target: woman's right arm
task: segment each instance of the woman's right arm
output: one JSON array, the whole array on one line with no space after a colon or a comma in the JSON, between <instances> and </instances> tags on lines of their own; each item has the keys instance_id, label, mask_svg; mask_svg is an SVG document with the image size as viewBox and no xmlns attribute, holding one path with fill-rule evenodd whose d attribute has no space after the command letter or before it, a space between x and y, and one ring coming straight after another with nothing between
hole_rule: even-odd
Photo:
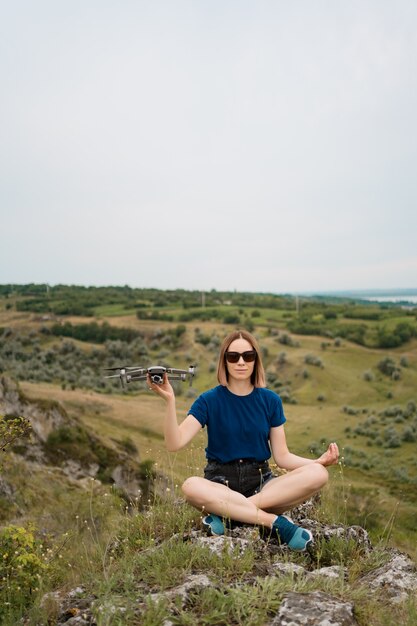
<instances>
[{"instance_id":1,"label":"woman's right arm","mask_svg":"<svg viewBox=\"0 0 417 626\"><path fill-rule=\"evenodd\" d=\"M176 411L175 395L174 391L165 372L163 384L153 384L149 376L147 381L148 387L162 397L166 403L166 414L164 424L164 433L165 443L168 451L173 452L177 451L186 446L199 431L202 427L196 418L189 414L179 426Z\"/></svg>"}]
</instances>

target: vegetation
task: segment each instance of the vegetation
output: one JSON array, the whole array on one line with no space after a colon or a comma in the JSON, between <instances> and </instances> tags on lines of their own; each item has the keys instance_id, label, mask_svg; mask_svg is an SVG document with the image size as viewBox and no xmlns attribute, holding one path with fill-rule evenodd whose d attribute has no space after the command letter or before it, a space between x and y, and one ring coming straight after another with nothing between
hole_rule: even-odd
<instances>
[{"instance_id":1,"label":"vegetation","mask_svg":"<svg viewBox=\"0 0 417 626\"><path fill-rule=\"evenodd\" d=\"M12 415L0 416L0 450L3 452L16 441L28 435L30 431L31 427L29 420L20 416L16 417Z\"/></svg>"},{"instance_id":2,"label":"vegetation","mask_svg":"<svg viewBox=\"0 0 417 626\"><path fill-rule=\"evenodd\" d=\"M17 446L13 428L23 426L17 415L0 419L0 445L4 446L2 479L16 496L12 505L6 490L0 496L1 550L13 540L16 553L27 560L27 567L20 568L22 596L9 586L16 562L5 559L0 575L0 601L4 625L17 624L24 614L28 624L53 623L57 607L52 595L45 598L45 592L82 586L85 594L96 597L96 618L99 625L161 624L168 619L179 624L266 624L287 590L329 589L356 602L360 625L380 626L397 620L381 599L360 598L354 582L382 556L387 540L387 520L396 513L389 532L389 542L416 557L417 469L415 450L417 435L417 362L416 309L361 303L349 300L300 299L298 311L293 297L213 291L207 293L119 287L88 288L72 286L4 285L0 287L0 371L19 381L26 396L48 403L59 402L81 426L54 430L46 442L50 462L59 462L60 453L100 466L100 481L92 480L90 490L65 483L62 473L32 469L29 477L22 462L6 451ZM308 582L288 577L265 581L253 577L274 559L263 562L253 549L239 560L226 553L219 557L187 540L192 530L200 526L200 515L182 503L178 486L187 475L203 472L205 439L203 433L185 450L171 456L164 448L162 432L163 408L141 382L122 390L118 381L104 379L105 368L123 365L197 365L197 375L192 388L177 382L178 416L184 416L193 396L215 384L216 359L222 337L238 324L253 330L262 345L268 385L284 399L289 445L299 455L320 455L330 440L338 441L342 454L341 466L332 470L332 484L317 514L320 520L363 525L369 532L378 548L369 556L358 553L354 545L322 544L315 557L322 564L344 564L348 569L348 582ZM106 482L114 460L97 446L91 431L140 460L144 475L156 477L157 488L151 501L144 493L128 504ZM217 584L195 595L186 607L150 595L183 582L188 574L204 573ZM413 624L416 608L400 606L401 622Z\"/></svg>"}]
</instances>

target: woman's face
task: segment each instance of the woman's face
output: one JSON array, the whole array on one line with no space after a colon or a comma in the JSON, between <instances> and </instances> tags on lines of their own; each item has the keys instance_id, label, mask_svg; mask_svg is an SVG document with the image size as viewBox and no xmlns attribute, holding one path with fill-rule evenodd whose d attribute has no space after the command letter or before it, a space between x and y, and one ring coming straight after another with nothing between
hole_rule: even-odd
<instances>
[{"instance_id":1,"label":"woman's face","mask_svg":"<svg viewBox=\"0 0 417 626\"><path fill-rule=\"evenodd\" d=\"M226 360L226 365L229 376L230 377L236 380L245 380L250 379L255 367L255 360L251 362L245 361L241 355L236 363L231 363ZM253 346L245 339L239 338L231 342L226 352L232 352L243 353L249 351L253 351Z\"/></svg>"}]
</instances>

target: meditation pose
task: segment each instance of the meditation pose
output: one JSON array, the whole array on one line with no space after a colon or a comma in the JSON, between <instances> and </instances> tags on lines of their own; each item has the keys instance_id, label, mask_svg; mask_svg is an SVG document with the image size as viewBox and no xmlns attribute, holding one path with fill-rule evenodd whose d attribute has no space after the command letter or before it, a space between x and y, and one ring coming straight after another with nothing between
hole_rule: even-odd
<instances>
[{"instance_id":1,"label":"meditation pose","mask_svg":"<svg viewBox=\"0 0 417 626\"><path fill-rule=\"evenodd\" d=\"M220 351L217 373L218 385L200 395L193 403L185 419L179 425L176 414L175 395L166 373L162 384L154 384L148 376L148 387L166 401L167 410L164 425L165 440L168 451L178 451L188 444L202 428L207 427L208 443L206 449L207 464L203 476L191 476L185 480L182 490L188 503L205 513L202 523L209 535L223 535L226 524L236 522L259 526L265 536L274 537L293 550L304 551L313 538L311 532L295 524L283 513L308 499L320 490L328 481L327 466L337 463L339 454L337 444L332 442L318 459L309 459L291 453L287 446L284 425L286 420L279 395L265 387L265 374L258 342L248 331L233 331L224 339ZM269 467L271 452L278 467L288 472L276 477Z\"/></svg>"}]
</instances>

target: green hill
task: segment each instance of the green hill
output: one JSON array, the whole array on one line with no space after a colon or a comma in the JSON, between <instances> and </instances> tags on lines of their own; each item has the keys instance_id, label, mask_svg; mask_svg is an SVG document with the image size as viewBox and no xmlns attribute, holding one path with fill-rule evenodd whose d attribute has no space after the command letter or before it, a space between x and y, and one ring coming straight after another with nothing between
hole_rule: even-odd
<instances>
[{"instance_id":1,"label":"green hill","mask_svg":"<svg viewBox=\"0 0 417 626\"><path fill-rule=\"evenodd\" d=\"M71 415L111 445L122 442L138 451L138 459L160 475L159 493L178 492L182 480L190 474L203 473L205 438L203 432L188 449L172 454L165 450L162 434L164 407L161 401L147 392L144 383L131 384L124 392L116 382L104 380L103 369L110 366L160 364L181 367L196 363L198 374L191 387L176 382L179 418L185 415L195 395L216 384L216 359L221 338L237 326L245 327L256 334L262 347L269 385L284 399L287 439L293 453L316 457L330 441L337 441L342 453L341 465L331 469L332 480L323 505L333 519L365 527L376 543L382 536L417 559L415 521L417 512L417 365L416 310L394 306L366 305L350 300L303 299L297 309L294 299L288 296L212 292L203 296L197 292L68 287L10 286L0 287L0 372L18 381L26 397L57 401ZM49 508L63 486L56 474L46 486L43 471L33 473L34 483L25 487L24 517L39 526L41 506L36 494L38 488ZM48 531L58 534L73 523L72 516L59 516L47 525ZM17 506L3 509L3 524L20 519ZM60 493L61 506L71 507L71 492ZM81 509L88 507L88 497L78 499ZM5 466L13 474L10 459Z\"/></svg>"}]
</instances>

